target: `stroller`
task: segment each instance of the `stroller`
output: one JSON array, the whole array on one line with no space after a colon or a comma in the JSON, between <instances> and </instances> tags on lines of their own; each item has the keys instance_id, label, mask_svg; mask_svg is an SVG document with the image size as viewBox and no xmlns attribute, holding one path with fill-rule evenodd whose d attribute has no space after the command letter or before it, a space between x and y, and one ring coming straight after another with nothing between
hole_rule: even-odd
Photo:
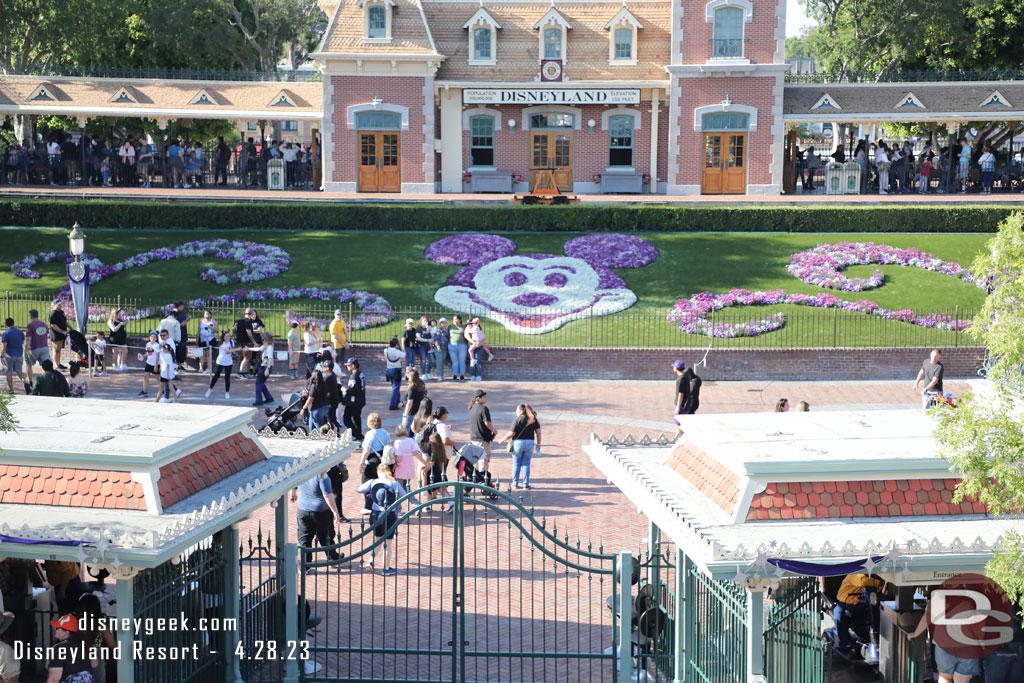
<instances>
[{"instance_id":1,"label":"stroller","mask_svg":"<svg viewBox=\"0 0 1024 683\"><path fill-rule=\"evenodd\" d=\"M500 483L497 479L492 481L489 469L482 472L475 467L485 453L484 448L468 442L454 451L455 457L454 463L461 481L483 484L491 490L484 493L485 497L492 500L496 499Z\"/></svg>"},{"instance_id":2,"label":"stroller","mask_svg":"<svg viewBox=\"0 0 1024 683\"><path fill-rule=\"evenodd\" d=\"M272 432L277 433L284 430L291 434L297 433L308 434L308 427L298 418L306 398L298 393L292 393L286 406L279 406L273 409L268 408L264 411L267 418L267 426Z\"/></svg>"},{"instance_id":3,"label":"stroller","mask_svg":"<svg viewBox=\"0 0 1024 683\"><path fill-rule=\"evenodd\" d=\"M937 392L933 391L926 394L927 400L927 409L929 409L940 405L946 407L956 407L957 403L957 398L954 394L947 392Z\"/></svg>"},{"instance_id":4,"label":"stroller","mask_svg":"<svg viewBox=\"0 0 1024 683\"><path fill-rule=\"evenodd\" d=\"M68 329L68 344L70 348L78 357L77 363L84 369L89 367L89 344L84 334L77 330L73 329ZM97 365L97 359L93 357L93 365Z\"/></svg>"}]
</instances>

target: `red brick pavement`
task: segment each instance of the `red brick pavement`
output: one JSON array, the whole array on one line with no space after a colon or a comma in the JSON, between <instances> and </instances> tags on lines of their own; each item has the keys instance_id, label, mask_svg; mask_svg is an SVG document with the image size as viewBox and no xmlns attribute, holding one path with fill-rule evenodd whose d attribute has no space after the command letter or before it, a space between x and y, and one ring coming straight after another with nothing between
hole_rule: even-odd
<instances>
[{"instance_id":1,"label":"red brick pavement","mask_svg":"<svg viewBox=\"0 0 1024 683\"><path fill-rule=\"evenodd\" d=\"M557 562L533 545L507 517L473 507L465 516L464 563L456 563L451 515L429 511L402 524L396 541L398 576L387 578L368 572L365 555L346 565L305 576L305 593L324 622L312 636L313 646L429 649L442 655L314 653L326 673L415 676L423 680L450 680L453 601L457 591L465 605L464 641L468 652L565 651L600 652L611 643L611 617L603 602L613 590L611 576L577 571L563 562L576 556L545 539L543 545L563 559ZM515 492L546 528L576 547L641 553L648 522L593 467L581 448L592 432L602 436L658 431L622 424L634 420L654 421L669 429L673 381L658 382L470 383L430 383L433 402L449 406L457 442L467 437L466 407L473 390L485 388L499 432L506 430L516 403L527 400L538 410L543 427L543 453L533 459L532 490ZM701 412L755 412L771 410L779 397L808 401L814 410L847 407L919 406L910 378L902 382L706 382L702 390ZM493 655L466 658L466 680L613 680L610 665L564 658L529 661ZM139 388L140 372L92 379L90 395L130 401ZM346 488L343 512L354 521L338 527L344 540L365 529L361 497L353 492L356 476ZM181 378L185 402L202 401L206 377L188 373ZM387 405L389 386L371 377L365 416L375 407ZM273 511L268 506L243 525L242 532L273 529ZM507 483L511 470L510 458L499 450L492 461L492 473ZM275 397L299 385L277 375L270 383ZM237 381L232 393L248 402L253 382ZM349 556L365 549L371 535L346 545ZM296 540L295 511L289 503L289 542ZM968 388L964 382L949 382L947 389L959 394ZM384 411L385 420L393 423L398 415ZM458 584L453 568L463 565ZM513 508L512 519L523 519Z\"/></svg>"}]
</instances>

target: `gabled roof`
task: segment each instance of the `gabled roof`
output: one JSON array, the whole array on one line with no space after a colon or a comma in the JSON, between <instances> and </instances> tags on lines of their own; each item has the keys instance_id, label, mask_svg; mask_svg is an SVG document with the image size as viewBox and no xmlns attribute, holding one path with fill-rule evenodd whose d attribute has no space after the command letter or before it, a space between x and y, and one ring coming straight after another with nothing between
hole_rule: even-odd
<instances>
[{"instance_id":1,"label":"gabled roof","mask_svg":"<svg viewBox=\"0 0 1024 683\"><path fill-rule=\"evenodd\" d=\"M340 0L318 53L319 58L328 58L332 55L408 55L438 56L420 4L419 0L395 0L392 9L391 40L387 42L367 42L364 37L364 11L359 0Z\"/></svg>"},{"instance_id":2,"label":"gabled roof","mask_svg":"<svg viewBox=\"0 0 1024 683\"><path fill-rule=\"evenodd\" d=\"M606 29L610 29L623 23L632 25L637 29L642 29L643 27L636 18L624 4L620 10L607 22L604 28Z\"/></svg>"},{"instance_id":3,"label":"gabled roof","mask_svg":"<svg viewBox=\"0 0 1024 683\"><path fill-rule=\"evenodd\" d=\"M478 24L483 23L488 24L496 29L500 29L501 27L498 23L482 5L473 15L470 19L466 21L462 28L468 29Z\"/></svg>"},{"instance_id":4,"label":"gabled roof","mask_svg":"<svg viewBox=\"0 0 1024 683\"><path fill-rule=\"evenodd\" d=\"M548 11L534 24L533 28L537 30L552 23L561 25L566 29L571 29L572 27L562 14L554 7L552 2L552 5Z\"/></svg>"},{"instance_id":5,"label":"gabled roof","mask_svg":"<svg viewBox=\"0 0 1024 683\"><path fill-rule=\"evenodd\" d=\"M824 93L811 108L813 110L840 110L841 108L834 98L828 93Z\"/></svg>"},{"instance_id":6,"label":"gabled roof","mask_svg":"<svg viewBox=\"0 0 1024 683\"><path fill-rule=\"evenodd\" d=\"M464 24L480 9L479 3L472 0L457 2L446 0L437 1L429 0L422 4L438 50L445 58L437 73L438 80L512 82L532 82L539 76L538 43L536 25L552 10L549 2L494 0L487 1L486 11L502 28L495 43L496 65L470 65ZM637 0L629 3L629 13L645 28L638 33L635 65L611 67L608 61L610 36L606 25L623 10L621 2L558 2L557 11L572 28L567 39L567 57L563 69L569 83L583 81L650 81L669 82L665 67L671 56L671 3L667 0Z\"/></svg>"},{"instance_id":7,"label":"gabled roof","mask_svg":"<svg viewBox=\"0 0 1024 683\"><path fill-rule=\"evenodd\" d=\"M894 106L895 109L925 109L926 107L916 95L912 92L906 92Z\"/></svg>"}]
</instances>

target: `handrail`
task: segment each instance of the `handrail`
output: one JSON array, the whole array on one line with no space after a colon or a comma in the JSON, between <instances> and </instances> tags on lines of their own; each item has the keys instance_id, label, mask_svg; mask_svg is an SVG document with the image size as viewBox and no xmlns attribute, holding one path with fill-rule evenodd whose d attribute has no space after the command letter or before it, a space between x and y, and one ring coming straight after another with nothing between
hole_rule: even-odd
<instances>
[{"instance_id":1,"label":"handrail","mask_svg":"<svg viewBox=\"0 0 1024 683\"><path fill-rule=\"evenodd\" d=\"M1024 80L1024 69L1001 69L997 70L933 71L906 71L881 73L861 72L815 72L804 74L786 74L786 83L801 84L862 83L866 84L912 82L967 82Z\"/></svg>"}]
</instances>

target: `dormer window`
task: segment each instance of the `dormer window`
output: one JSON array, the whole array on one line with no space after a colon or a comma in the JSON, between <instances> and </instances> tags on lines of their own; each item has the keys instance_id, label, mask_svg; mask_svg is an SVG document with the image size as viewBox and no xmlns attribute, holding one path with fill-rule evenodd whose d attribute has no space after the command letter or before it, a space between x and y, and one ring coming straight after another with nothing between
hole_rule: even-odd
<instances>
[{"instance_id":1,"label":"dormer window","mask_svg":"<svg viewBox=\"0 0 1024 683\"><path fill-rule=\"evenodd\" d=\"M539 31L539 55L540 61L551 60L567 61L566 57L567 47L566 42L567 32L571 27L558 11L553 7L534 25L534 29Z\"/></svg>"},{"instance_id":2,"label":"dormer window","mask_svg":"<svg viewBox=\"0 0 1024 683\"><path fill-rule=\"evenodd\" d=\"M626 7L622 7L616 15L605 25L605 29L610 31L609 38L609 62L611 66L636 65L637 39L637 30L643 28L636 19Z\"/></svg>"},{"instance_id":3,"label":"dormer window","mask_svg":"<svg viewBox=\"0 0 1024 683\"><path fill-rule=\"evenodd\" d=\"M390 42L392 34L392 10L395 0L361 0L360 4L364 9L364 40L371 42Z\"/></svg>"},{"instance_id":4,"label":"dormer window","mask_svg":"<svg viewBox=\"0 0 1024 683\"><path fill-rule=\"evenodd\" d=\"M370 6L367 11L367 37L372 38L386 38L386 12L384 6Z\"/></svg>"},{"instance_id":5,"label":"dormer window","mask_svg":"<svg viewBox=\"0 0 1024 683\"><path fill-rule=\"evenodd\" d=\"M496 65L496 30L501 28L482 6L462 27L468 30L469 49L469 57L468 64L473 65Z\"/></svg>"},{"instance_id":6,"label":"dormer window","mask_svg":"<svg viewBox=\"0 0 1024 683\"><path fill-rule=\"evenodd\" d=\"M544 30L543 46L544 45L543 59L548 60L562 60L562 30L559 28L548 28Z\"/></svg>"}]
</instances>

